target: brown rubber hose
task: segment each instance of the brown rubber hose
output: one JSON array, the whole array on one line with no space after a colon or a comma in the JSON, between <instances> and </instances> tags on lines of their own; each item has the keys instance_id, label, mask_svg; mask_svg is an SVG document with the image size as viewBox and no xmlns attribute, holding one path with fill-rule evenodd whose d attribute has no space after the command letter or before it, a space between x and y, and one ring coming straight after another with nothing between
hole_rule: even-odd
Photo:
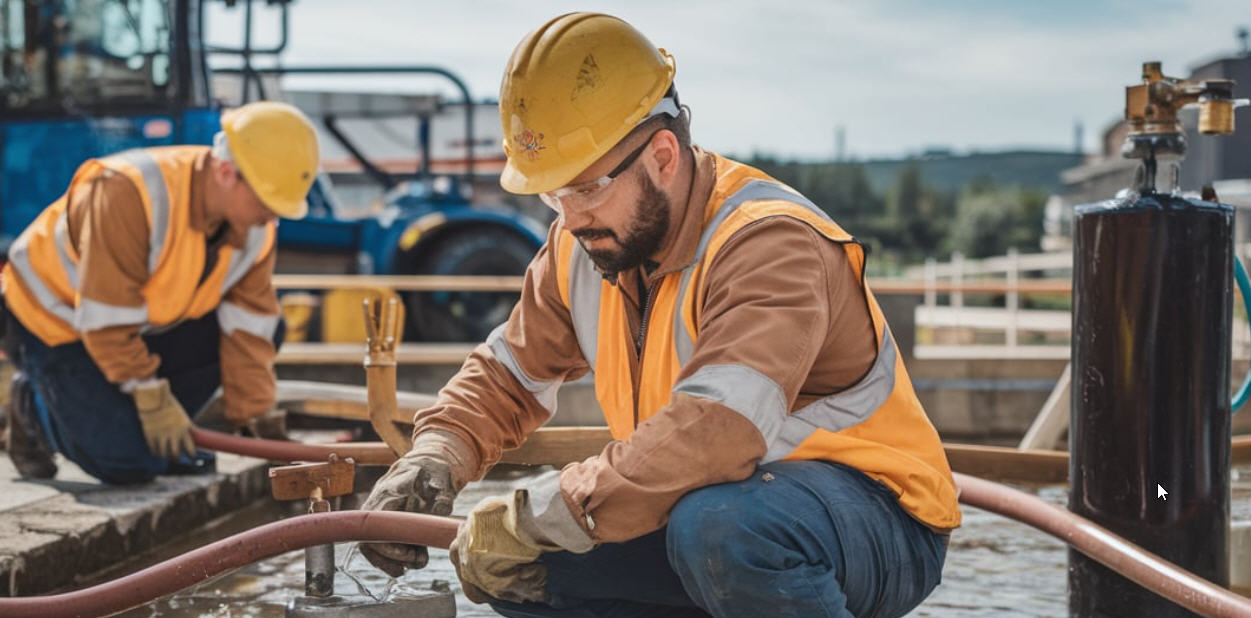
<instances>
[{"instance_id":1,"label":"brown rubber hose","mask_svg":"<svg viewBox=\"0 0 1251 618\"><path fill-rule=\"evenodd\" d=\"M455 537L460 520L421 514L385 511L340 511L299 516L264 525L216 542L118 579L87 588L60 594L32 597L0 598L0 617L35 617L58 616L92 617L109 615L139 606L246 565L291 551L329 543L355 541L374 541L397 542L447 548Z\"/></svg>"},{"instance_id":2,"label":"brown rubber hose","mask_svg":"<svg viewBox=\"0 0 1251 618\"><path fill-rule=\"evenodd\" d=\"M248 438L192 427L190 431L196 444L207 450L219 451L283 462L313 462L326 461L332 453L342 459L350 457L359 465L389 465L397 459L395 454L385 443L350 443L317 445L286 441Z\"/></svg>"},{"instance_id":3,"label":"brown rubber hose","mask_svg":"<svg viewBox=\"0 0 1251 618\"><path fill-rule=\"evenodd\" d=\"M1067 510L1048 503L1039 498L992 482L956 472L954 477L960 489L960 502L999 514L1031 526L1058 538L1077 550L1149 590L1193 612L1210 617L1251 618L1251 600L1208 582L1137 546L1122 537Z\"/></svg>"},{"instance_id":4,"label":"brown rubber hose","mask_svg":"<svg viewBox=\"0 0 1251 618\"><path fill-rule=\"evenodd\" d=\"M135 607L238 568L289 551L327 543L353 541L392 541L446 548L455 536L459 520L426 515L383 511L348 511L301 516L269 524L222 540L119 579L82 590L43 597L0 599L0 616L103 616ZM961 502L1017 520L1052 535L1149 590L1201 615L1226 618L1251 618L1251 601L1187 572L1098 525L1029 494L971 476L955 473ZM242 438L194 428L195 443L206 448L282 461L320 461L332 453L383 465L394 460L394 455L386 445L304 445L299 443Z\"/></svg>"}]
</instances>

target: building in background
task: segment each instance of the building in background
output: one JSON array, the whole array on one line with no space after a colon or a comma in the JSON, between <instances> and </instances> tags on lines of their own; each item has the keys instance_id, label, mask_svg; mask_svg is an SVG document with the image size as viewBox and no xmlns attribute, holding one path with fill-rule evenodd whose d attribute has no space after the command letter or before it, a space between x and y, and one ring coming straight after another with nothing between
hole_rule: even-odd
<instances>
[{"instance_id":1,"label":"building in background","mask_svg":"<svg viewBox=\"0 0 1251 618\"><path fill-rule=\"evenodd\" d=\"M1245 110L1235 111L1236 121L1245 128L1229 136L1203 136L1197 132L1198 109L1185 109L1180 115L1186 134L1187 153L1182 165L1180 187L1183 192L1197 194L1204 185L1213 185L1222 201L1236 206L1243 215L1236 218L1236 240L1242 244L1251 239L1251 129L1251 115ZM1060 176L1063 188L1051 197L1046 206L1042 247L1043 251L1068 251L1071 247L1073 209L1077 205L1108 199L1132 184L1138 161L1122 158L1120 151L1129 129L1122 119L1103 131L1100 151L1090 157L1085 164L1063 171ZM1231 79L1236 81L1234 92L1235 98L1251 98L1251 57L1243 37L1243 49L1237 54L1207 62L1193 69L1187 79Z\"/></svg>"}]
</instances>

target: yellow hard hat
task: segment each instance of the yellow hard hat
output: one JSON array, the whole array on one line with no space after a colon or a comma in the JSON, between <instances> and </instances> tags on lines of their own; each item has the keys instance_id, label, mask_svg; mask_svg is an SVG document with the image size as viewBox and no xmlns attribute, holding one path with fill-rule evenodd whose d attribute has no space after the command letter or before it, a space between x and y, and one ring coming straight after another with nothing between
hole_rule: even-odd
<instances>
[{"instance_id":1,"label":"yellow hard hat","mask_svg":"<svg viewBox=\"0 0 1251 618\"><path fill-rule=\"evenodd\" d=\"M568 183L624 138L662 100L674 80L675 62L665 50L657 48L632 26L615 17L594 13L571 13L554 18L524 38L515 49L506 68L499 97L504 146L508 159L500 181L502 187L511 193L530 194L551 191Z\"/></svg>"},{"instance_id":2,"label":"yellow hard hat","mask_svg":"<svg viewBox=\"0 0 1251 618\"><path fill-rule=\"evenodd\" d=\"M258 101L222 113L221 122L232 160L248 184L267 207L281 217L292 219L302 218L307 212L306 196L316 176L319 160L316 132L308 118L296 107L282 102Z\"/></svg>"}]
</instances>

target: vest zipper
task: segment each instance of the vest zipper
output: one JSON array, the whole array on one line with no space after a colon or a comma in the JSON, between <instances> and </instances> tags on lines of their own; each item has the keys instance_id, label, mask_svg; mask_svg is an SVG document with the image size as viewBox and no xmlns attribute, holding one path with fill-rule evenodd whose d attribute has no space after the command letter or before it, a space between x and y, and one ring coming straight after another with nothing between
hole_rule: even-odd
<instances>
[{"instance_id":1,"label":"vest zipper","mask_svg":"<svg viewBox=\"0 0 1251 618\"><path fill-rule=\"evenodd\" d=\"M641 321L638 337L636 341L636 353L639 363L638 371L642 373L644 360L643 352L645 347L651 306L651 301L655 288L655 283L649 285L643 300ZM636 430L639 422L639 396L641 375L634 385L636 386L633 399L633 425Z\"/></svg>"}]
</instances>

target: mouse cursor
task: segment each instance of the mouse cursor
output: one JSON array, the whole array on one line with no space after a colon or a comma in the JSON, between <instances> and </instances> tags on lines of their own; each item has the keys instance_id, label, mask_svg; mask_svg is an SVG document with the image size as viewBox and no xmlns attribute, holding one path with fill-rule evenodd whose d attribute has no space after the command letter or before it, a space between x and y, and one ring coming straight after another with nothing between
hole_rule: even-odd
<instances>
[{"instance_id":1,"label":"mouse cursor","mask_svg":"<svg viewBox=\"0 0 1251 618\"><path fill-rule=\"evenodd\" d=\"M1157 484L1157 499L1163 499L1167 501L1167 496L1168 492L1159 484Z\"/></svg>"}]
</instances>

